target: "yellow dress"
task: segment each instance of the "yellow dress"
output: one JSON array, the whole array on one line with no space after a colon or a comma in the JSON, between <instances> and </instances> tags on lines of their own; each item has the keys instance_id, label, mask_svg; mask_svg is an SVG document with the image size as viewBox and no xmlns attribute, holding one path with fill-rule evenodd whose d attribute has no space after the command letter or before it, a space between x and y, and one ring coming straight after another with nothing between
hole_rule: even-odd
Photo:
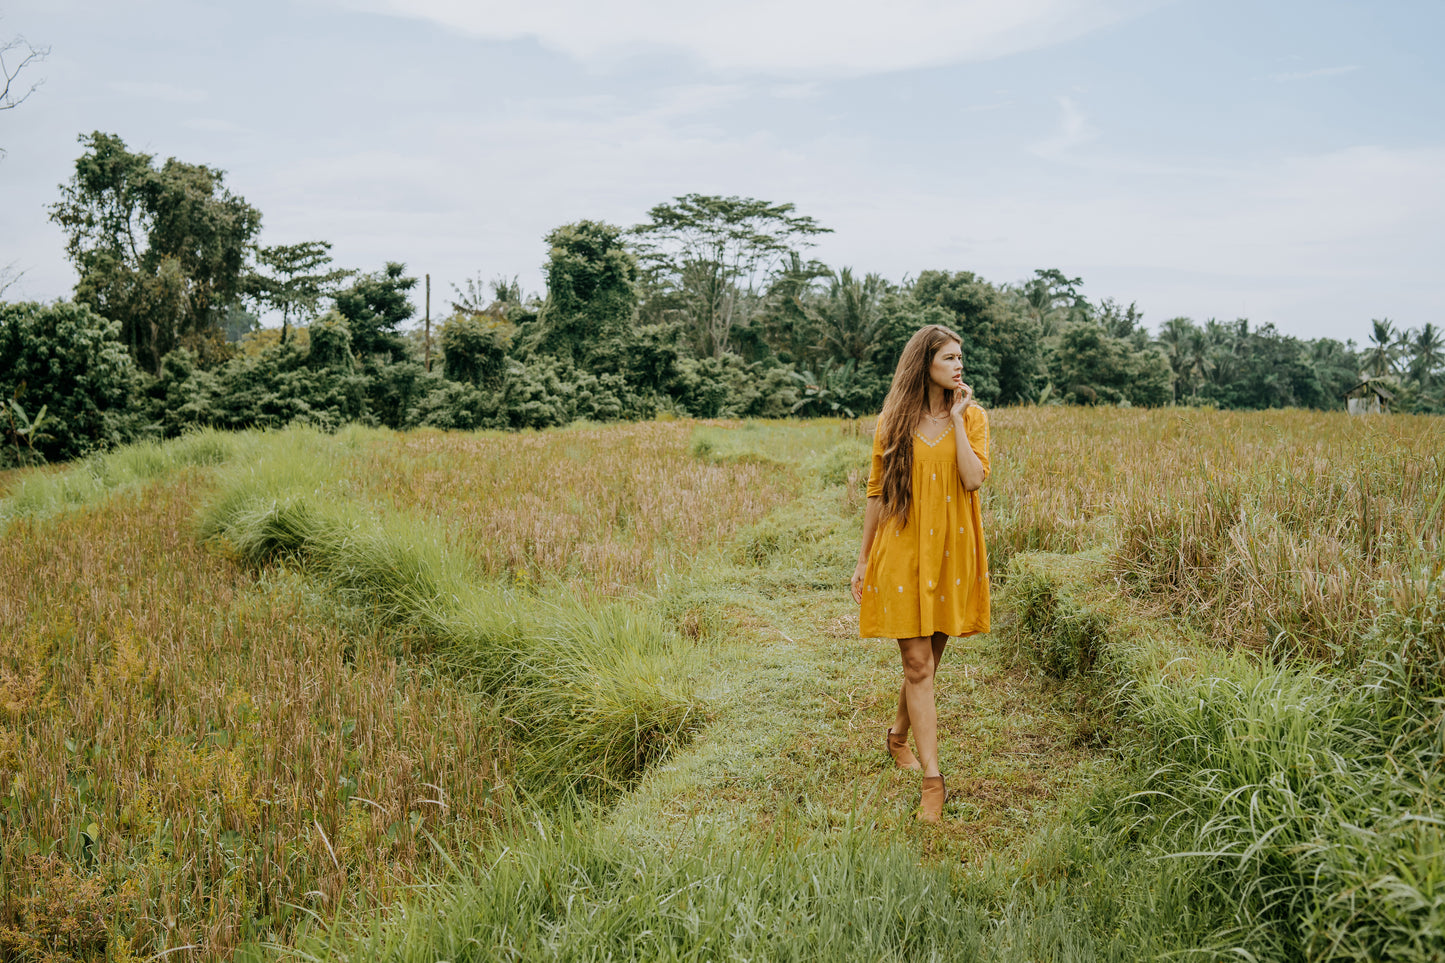
<instances>
[{"instance_id":1,"label":"yellow dress","mask_svg":"<svg viewBox=\"0 0 1445 963\"><path fill-rule=\"evenodd\" d=\"M900 527L896 518L880 522L868 555L860 617L861 638L914 638L943 632L950 636L965 636L990 631L990 603L987 555L984 541L979 493L965 491L957 466L955 433L952 426L931 442L915 432L912 474L912 502L907 523ZM978 406L970 405L963 416L967 439L982 464L986 479L990 472L987 416ZM867 496L881 497L882 455L879 434L875 434Z\"/></svg>"}]
</instances>

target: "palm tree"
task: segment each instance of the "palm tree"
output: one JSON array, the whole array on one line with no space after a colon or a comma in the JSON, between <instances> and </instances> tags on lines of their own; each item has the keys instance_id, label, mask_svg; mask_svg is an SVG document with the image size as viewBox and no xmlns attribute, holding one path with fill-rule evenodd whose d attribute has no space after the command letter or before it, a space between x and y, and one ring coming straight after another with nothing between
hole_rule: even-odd
<instances>
[{"instance_id":1,"label":"palm tree","mask_svg":"<svg viewBox=\"0 0 1445 963\"><path fill-rule=\"evenodd\" d=\"M1382 377L1393 372L1395 368L1395 360L1398 350L1398 334L1389 318L1372 320L1372 331L1370 337L1371 347L1364 357L1366 372L1375 377Z\"/></svg>"},{"instance_id":2,"label":"palm tree","mask_svg":"<svg viewBox=\"0 0 1445 963\"><path fill-rule=\"evenodd\" d=\"M1078 293L1082 278L1067 278L1059 269L1035 270L1035 277L1022 286L1022 296L1024 303L1024 313L1038 323L1041 335L1047 337L1058 333L1061 321L1069 320L1081 303L1087 304Z\"/></svg>"},{"instance_id":3,"label":"palm tree","mask_svg":"<svg viewBox=\"0 0 1445 963\"><path fill-rule=\"evenodd\" d=\"M1170 365L1173 376L1171 382L1172 400L1177 402L1179 382L1185 378L1189 363L1188 349L1190 332L1197 329L1188 317L1176 317L1162 323L1156 342L1163 348Z\"/></svg>"},{"instance_id":4,"label":"palm tree","mask_svg":"<svg viewBox=\"0 0 1445 963\"><path fill-rule=\"evenodd\" d=\"M1445 360L1445 338L1440 330L1431 323L1427 323L1417 332L1411 332L1414 336L1408 343L1412 356L1409 365L1410 376L1423 388L1429 389L1437 371Z\"/></svg>"},{"instance_id":5,"label":"palm tree","mask_svg":"<svg viewBox=\"0 0 1445 963\"><path fill-rule=\"evenodd\" d=\"M1213 365L1209 356L1210 342L1206 331L1195 326L1188 334L1186 353L1187 361L1186 369L1190 382L1191 396L1197 396L1199 387L1213 371Z\"/></svg>"},{"instance_id":6,"label":"palm tree","mask_svg":"<svg viewBox=\"0 0 1445 963\"><path fill-rule=\"evenodd\" d=\"M880 307L888 283L879 275L870 273L859 281L846 266L832 280L822 318L822 342L819 346L825 353L839 360L865 364L876 348L886 326Z\"/></svg>"},{"instance_id":7,"label":"palm tree","mask_svg":"<svg viewBox=\"0 0 1445 963\"><path fill-rule=\"evenodd\" d=\"M1205 353L1207 360L1207 373L1211 382L1221 386L1232 382L1236 377L1240 359L1239 354L1244 337L1247 333L1247 322L1238 321L1232 324L1209 319L1204 328Z\"/></svg>"}]
</instances>

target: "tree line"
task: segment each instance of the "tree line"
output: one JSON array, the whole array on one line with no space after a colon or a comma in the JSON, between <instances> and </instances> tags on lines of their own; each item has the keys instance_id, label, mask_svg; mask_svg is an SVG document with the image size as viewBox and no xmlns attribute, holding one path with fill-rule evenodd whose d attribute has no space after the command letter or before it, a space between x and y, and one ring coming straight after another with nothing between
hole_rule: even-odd
<instances>
[{"instance_id":1,"label":"tree line","mask_svg":"<svg viewBox=\"0 0 1445 963\"><path fill-rule=\"evenodd\" d=\"M173 436L192 426L277 427L299 421L330 429L351 421L398 427L539 429L572 421L652 418L663 413L700 417L852 416L878 410L903 343L922 324L943 323L962 334L967 375L984 404L1203 405L1233 408L1342 407L1345 392L1365 375L1382 379L1405 410L1445 411L1441 332L1432 324L1401 332L1389 320L1374 321L1368 344L1290 337L1267 325L1172 318L1150 334L1136 305L1084 297L1082 279L1048 268L1019 283L995 284L967 271L925 270L900 282L823 264L807 254L827 229L789 204L693 193L658 204L629 229L589 219L561 226L546 235L545 293L525 294L516 280L473 278L455 286L434 334L416 326L417 278L398 262L367 272L337 267L324 240L260 246L261 212L227 188L222 170L133 151L118 136L97 132L80 138L84 148L51 211L79 277L71 300L0 304L0 375L7 463L69 458L136 438Z\"/></svg>"}]
</instances>

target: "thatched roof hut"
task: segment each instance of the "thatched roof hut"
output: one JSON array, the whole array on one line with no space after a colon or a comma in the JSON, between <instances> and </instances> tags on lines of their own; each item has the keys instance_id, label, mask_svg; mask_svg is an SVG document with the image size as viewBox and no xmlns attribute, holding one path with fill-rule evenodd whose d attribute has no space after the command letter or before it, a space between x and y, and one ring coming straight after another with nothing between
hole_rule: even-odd
<instances>
[{"instance_id":1,"label":"thatched roof hut","mask_svg":"<svg viewBox=\"0 0 1445 963\"><path fill-rule=\"evenodd\" d=\"M1345 394L1347 409L1350 414L1373 414L1388 413L1395 396L1383 383L1383 379L1366 376L1360 382L1349 389Z\"/></svg>"}]
</instances>

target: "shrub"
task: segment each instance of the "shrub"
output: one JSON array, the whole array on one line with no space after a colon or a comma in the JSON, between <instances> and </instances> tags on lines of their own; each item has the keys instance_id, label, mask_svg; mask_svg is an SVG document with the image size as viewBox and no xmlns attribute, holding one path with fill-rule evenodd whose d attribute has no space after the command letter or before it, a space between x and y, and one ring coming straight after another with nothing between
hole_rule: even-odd
<instances>
[{"instance_id":1,"label":"shrub","mask_svg":"<svg viewBox=\"0 0 1445 963\"><path fill-rule=\"evenodd\" d=\"M311 366L308 353L293 342L272 346L255 355L234 358L218 369L208 371L197 368L195 357L186 348L171 352L162 360L162 373L148 388L152 421L166 437L175 436L189 426L202 426L235 429L254 427L277 428L299 422L332 431L346 423L365 417L368 411L367 393L371 380L362 373L325 365ZM323 341L339 342L339 331L323 333Z\"/></svg>"},{"instance_id":2,"label":"shrub","mask_svg":"<svg viewBox=\"0 0 1445 963\"><path fill-rule=\"evenodd\" d=\"M851 477L865 480L871 468L871 446L860 441L848 441L835 446L826 453L819 469L820 480L826 485L846 485Z\"/></svg>"},{"instance_id":3,"label":"shrub","mask_svg":"<svg viewBox=\"0 0 1445 963\"><path fill-rule=\"evenodd\" d=\"M510 346L513 330L510 324L487 317L468 313L457 313L441 325L440 341L444 359L443 373L451 381L479 385L496 386L507 372L507 351Z\"/></svg>"},{"instance_id":4,"label":"shrub","mask_svg":"<svg viewBox=\"0 0 1445 963\"><path fill-rule=\"evenodd\" d=\"M1026 556L1011 560L1008 577L1008 596L1018 620L1014 630L1017 640L1035 664L1056 679L1065 679L1091 670L1107 642L1108 619L1070 598L1061 583L1037 565L1026 564Z\"/></svg>"},{"instance_id":5,"label":"shrub","mask_svg":"<svg viewBox=\"0 0 1445 963\"><path fill-rule=\"evenodd\" d=\"M67 301L46 305L33 302L0 304L0 398L7 407L13 398L32 419L43 405L48 411L44 434L34 439L36 452L48 459L69 459L130 440L139 426L134 396L140 374L120 339L120 324L102 318L87 307Z\"/></svg>"}]
</instances>

